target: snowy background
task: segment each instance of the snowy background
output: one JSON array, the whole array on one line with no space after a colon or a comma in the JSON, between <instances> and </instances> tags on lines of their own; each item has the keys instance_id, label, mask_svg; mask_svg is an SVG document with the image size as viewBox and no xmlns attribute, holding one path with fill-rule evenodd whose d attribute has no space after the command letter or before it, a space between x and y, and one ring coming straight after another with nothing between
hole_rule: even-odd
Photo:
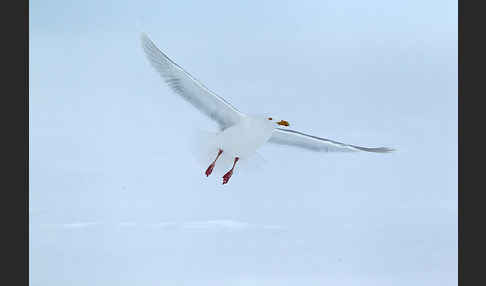
<instances>
[{"instance_id":1,"label":"snowy background","mask_svg":"<svg viewBox=\"0 0 486 286\"><path fill-rule=\"evenodd\" d=\"M457 1L444 1L210 1L30 1L30 285L411 285L457 285ZM157 45L181 66L243 112L254 114L266 113L289 121L293 129L351 144L398 148L393 154L322 154L268 144L258 152L267 160L261 171L236 172L227 186L221 186L221 177L206 177L189 150L194 130L216 130L216 125L170 91L145 59L139 40L139 32L146 31Z\"/></svg>"}]
</instances>

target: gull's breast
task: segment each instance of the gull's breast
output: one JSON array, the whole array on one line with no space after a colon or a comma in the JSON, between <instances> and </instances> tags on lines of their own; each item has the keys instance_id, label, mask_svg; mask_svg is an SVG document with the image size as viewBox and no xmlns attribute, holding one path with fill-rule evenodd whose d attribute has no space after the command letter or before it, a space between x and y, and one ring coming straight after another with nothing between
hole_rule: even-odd
<instances>
[{"instance_id":1,"label":"gull's breast","mask_svg":"<svg viewBox=\"0 0 486 286\"><path fill-rule=\"evenodd\" d=\"M218 134L217 140L220 147L226 155L236 156L242 158L248 157L255 153L257 149L263 145L271 137L274 127L263 120L259 119L248 118Z\"/></svg>"}]
</instances>

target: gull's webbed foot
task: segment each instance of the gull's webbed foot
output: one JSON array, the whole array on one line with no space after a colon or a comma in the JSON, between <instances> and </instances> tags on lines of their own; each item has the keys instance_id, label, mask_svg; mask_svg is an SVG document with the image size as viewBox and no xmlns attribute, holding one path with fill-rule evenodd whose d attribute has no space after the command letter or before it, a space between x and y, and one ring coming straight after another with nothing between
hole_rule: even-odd
<instances>
[{"instance_id":1,"label":"gull's webbed foot","mask_svg":"<svg viewBox=\"0 0 486 286\"><path fill-rule=\"evenodd\" d=\"M218 152L218 154L214 161L210 164L208 168L206 169L205 174L207 177L211 174L215 166L216 161L217 161L221 154L222 154L223 150L219 149Z\"/></svg>"},{"instance_id":2,"label":"gull's webbed foot","mask_svg":"<svg viewBox=\"0 0 486 286\"><path fill-rule=\"evenodd\" d=\"M206 169L205 174L207 177L211 174L215 166L215 163L213 163Z\"/></svg>"},{"instance_id":3,"label":"gull's webbed foot","mask_svg":"<svg viewBox=\"0 0 486 286\"><path fill-rule=\"evenodd\" d=\"M235 157L234 162L232 167L223 177L223 184L229 183L228 182L231 177L233 173L233 171L235 167L236 163L239 159L239 157Z\"/></svg>"},{"instance_id":4,"label":"gull's webbed foot","mask_svg":"<svg viewBox=\"0 0 486 286\"><path fill-rule=\"evenodd\" d=\"M233 169L232 169L226 173L223 177L223 184L229 183L228 182L231 177L233 173Z\"/></svg>"}]
</instances>

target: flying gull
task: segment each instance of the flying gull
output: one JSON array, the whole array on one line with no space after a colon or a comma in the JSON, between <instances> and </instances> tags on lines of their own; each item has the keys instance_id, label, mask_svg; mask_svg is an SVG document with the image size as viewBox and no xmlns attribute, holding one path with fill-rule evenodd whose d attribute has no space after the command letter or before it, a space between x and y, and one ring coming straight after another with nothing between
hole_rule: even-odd
<instances>
[{"instance_id":1,"label":"flying gull","mask_svg":"<svg viewBox=\"0 0 486 286\"><path fill-rule=\"evenodd\" d=\"M247 158L256 153L257 149L267 142L283 145L298 147L319 152L351 152L360 151L380 153L387 153L394 150L386 147L370 148L346 144L288 129L289 123L284 120L280 120L270 117L256 117L243 114L224 99L211 91L163 53L149 38L144 32L141 39L143 49L150 63L161 76L172 90L204 114L216 122L219 126L219 132L215 136L214 141L217 147L214 154L214 160L210 163L205 172L206 177L212 173L217 161L223 153L232 158L232 167L223 177L223 184L227 183L233 174L235 166L240 159Z\"/></svg>"}]
</instances>

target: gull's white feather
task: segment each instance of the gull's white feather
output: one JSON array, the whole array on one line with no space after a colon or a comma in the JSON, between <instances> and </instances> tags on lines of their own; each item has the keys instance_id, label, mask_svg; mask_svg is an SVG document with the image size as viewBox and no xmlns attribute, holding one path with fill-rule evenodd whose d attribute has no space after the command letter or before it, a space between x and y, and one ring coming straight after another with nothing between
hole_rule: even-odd
<instances>
[{"instance_id":1,"label":"gull's white feather","mask_svg":"<svg viewBox=\"0 0 486 286\"><path fill-rule=\"evenodd\" d=\"M157 47L148 37L144 32L141 36L142 46L148 59L153 67L157 70L171 89L203 113L217 122L221 130L238 123L244 115L225 100L211 91L188 73L181 67L174 62L161 51Z\"/></svg>"},{"instance_id":2,"label":"gull's white feather","mask_svg":"<svg viewBox=\"0 0 486 286\"><path fill-rule=\"evenodd\" d=\"M277 144L300 147L309 150L323 152L348 152L363 151L379 153L387 153L395 150L386 147L370 148L347 144L319 137L288 129L276 128L268 142Z\"/></svg>"},{"instance_id":3,"label":"gull's white feather","mask_svg":"<svg viewBox=\"0 0 486 286\"><path fill-rule=\"evenodd\" d=\"M196 163L203 169L207 168L209 163L213 161L221 148L223 143L219 133L200 130L196 130L193 135L193 138L191 146L191 153L193 153ZM260 171L267 162L258 152L255 152L249 156L241 157L239 161L237 170L246 173L252 173ZM213 172L214 174L219 175L226 173L233 163L235 154L231 153L228 151L222 153L218 160Z\"/></svg>"}]
</instances>

